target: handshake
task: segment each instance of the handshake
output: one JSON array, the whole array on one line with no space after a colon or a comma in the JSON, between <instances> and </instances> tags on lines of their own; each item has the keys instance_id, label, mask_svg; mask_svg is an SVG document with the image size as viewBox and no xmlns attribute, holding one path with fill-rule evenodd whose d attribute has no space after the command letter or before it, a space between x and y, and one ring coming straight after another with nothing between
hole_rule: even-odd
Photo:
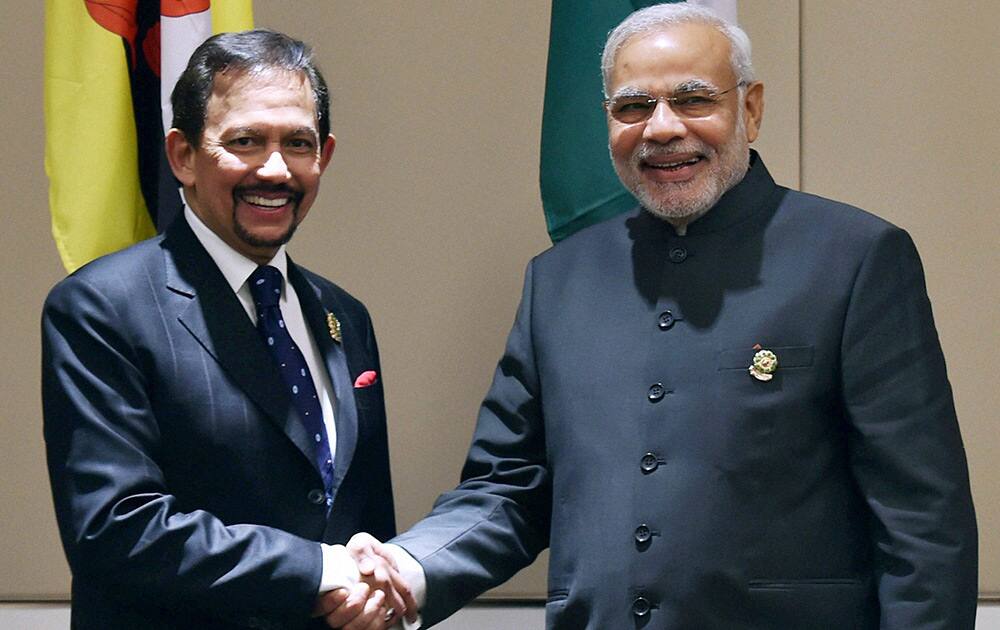
<instances>
[{"instance_id":1,"label":"handshake","mask_svg":"<svg viewBox=\"0 0 1000 630\"><path fill-rule=\"evenodd\" d=\"M327 552L340 556L338 560L353 562L357 569L358 582L349 587L339 587L319 593L313 613L313 617L322 617L330 627L345 630L382 630L405 619L411 624L417 621L418 605L410 585L402 576L391 546L386 546L369 534L359 533L352 537L345 547L335 546L324 550L324 568L329 560Z\"/></svg>"}]
</instances>

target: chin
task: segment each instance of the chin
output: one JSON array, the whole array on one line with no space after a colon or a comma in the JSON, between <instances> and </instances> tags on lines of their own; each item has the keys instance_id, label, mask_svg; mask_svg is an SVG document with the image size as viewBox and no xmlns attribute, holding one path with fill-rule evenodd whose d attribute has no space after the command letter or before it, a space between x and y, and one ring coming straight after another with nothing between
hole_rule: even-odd
<instances>
[{"instance_id":1,"label":"chin","mask_svg":"<svg viewBox=\"0 0 1000 630\"><path fill-rule=\"evenodd\" d=\"M274 223L248 226L245 222L237 220L234 224L236 235L246 244L257 247L275 248L287 243L295 232L298 224L298 213L297 208L287 220L278 224Z\"/></svg>"},{"instance_id":2,"label":"chin","mask_svg":"<svg viewBox=\"0 0 1000 630\"><path fill-rule=\"evenodd\" d=\"M712 191L692 191L691 193L678 195L676 190L673 194L666 194L663 190L653 195L646 187L632 191L643 207L656 216L666 219L680 219L702 215L716 203L721 196Z\"/></svg>"},{"instance_id":3,"label":"chin","mask_svg":"<svg viewBox=\"0 0 1000 630\"><path fill-rule=\"evenodd\" d=\"M244 243L253 247L272 248L276 248L287 243L291 238L294 233L297 226L294 224L286 228L277 229L257 230L252 231L246 229L241 226L237 230L237 234Z\"/></svg>"}]
</instances>

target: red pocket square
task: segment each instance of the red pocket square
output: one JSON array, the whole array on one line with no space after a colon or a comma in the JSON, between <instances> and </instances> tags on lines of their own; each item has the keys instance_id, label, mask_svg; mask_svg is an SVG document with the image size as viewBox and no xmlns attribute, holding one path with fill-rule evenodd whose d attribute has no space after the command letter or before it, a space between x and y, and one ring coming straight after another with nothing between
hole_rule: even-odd
<instances>
[{"instance_id":1,"label":"red pocket square","mask_svg":"<svg viewBox=\"0 0 1000 630\"><path fill-rule=\"evenodd\" d=\"M377 373L371 369L360 374L354 382L354 388L362 388L367 387L375 383L377 379Z\"/></svg>"}]
</instances>

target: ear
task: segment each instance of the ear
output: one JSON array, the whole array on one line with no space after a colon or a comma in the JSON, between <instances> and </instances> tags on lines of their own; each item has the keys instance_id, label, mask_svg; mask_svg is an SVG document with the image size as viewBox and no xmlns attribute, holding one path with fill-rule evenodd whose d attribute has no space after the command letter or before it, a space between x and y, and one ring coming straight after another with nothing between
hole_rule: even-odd
<instances>
[{"instance_id":1,"label":"ear","mask_svg":"<svg viewBox=\"0 0 1000 630\"><path fill-rule=\"evenodd\" d=\"M190 187L194 185L194 161L196 149L187 139L183 132L176 128L170 128L165 137L165 152L172 171L183 186Z\"/></svg>"},{"instance_id":2,"label":"ear","mask_svg":"<svg viewBox=\"0 0 1000 630\"><path fill-rule=\"evenodd\" d=\"M758 136L762 120L764 105L764 84L758 81L750 84L746 89L744 97L744 119L747 141L751 143L755 141Z\"/></svg>"},{"instance_id":3,"label":"ear","mask_svg":"<svg viewBox=\"0 0 1000 630\"><path fill-rule=\"evenodd\" d=\"M325 140L321 149L320 162L320 172L322 173L328 165L334 152L336 143L335 137L331 132Z\"/></svg>"}]
</instances>

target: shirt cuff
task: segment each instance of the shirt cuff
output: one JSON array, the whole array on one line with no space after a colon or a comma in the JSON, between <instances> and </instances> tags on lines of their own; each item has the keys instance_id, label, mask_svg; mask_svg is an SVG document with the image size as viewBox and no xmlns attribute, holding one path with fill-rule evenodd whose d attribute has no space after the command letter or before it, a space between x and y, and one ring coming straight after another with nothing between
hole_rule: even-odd
<instances>
[{"instance_id":1,"label":"shirt cuff","mask_svg":"<svg viewBox=\"0 0 1000 630\"><path fill-rule=\"evenodd\" d=\"M321 543L323 565L320 585L318 590L319 594L339 588L349 589L360 581L360 575L355 562L344 545L330 545Z\"/></svg>"},{"instance_id":2,"label":"shirt cuff","mask_svg":"<svg viewBox=\"0 0 1000 630\"><path fill-rule=\"evenodd\" d=\"M422 609L426 601L426 578L422 566L403 548L394 544L388 543L383 546L392 556L403 579L409 586L419 609ZM418 619L412 624L403 619L401 626L404 630L415 630L421 627L422 621L418 614ZM397 624L394 628L401 627Z\"/></svg>"}]
</instances>

